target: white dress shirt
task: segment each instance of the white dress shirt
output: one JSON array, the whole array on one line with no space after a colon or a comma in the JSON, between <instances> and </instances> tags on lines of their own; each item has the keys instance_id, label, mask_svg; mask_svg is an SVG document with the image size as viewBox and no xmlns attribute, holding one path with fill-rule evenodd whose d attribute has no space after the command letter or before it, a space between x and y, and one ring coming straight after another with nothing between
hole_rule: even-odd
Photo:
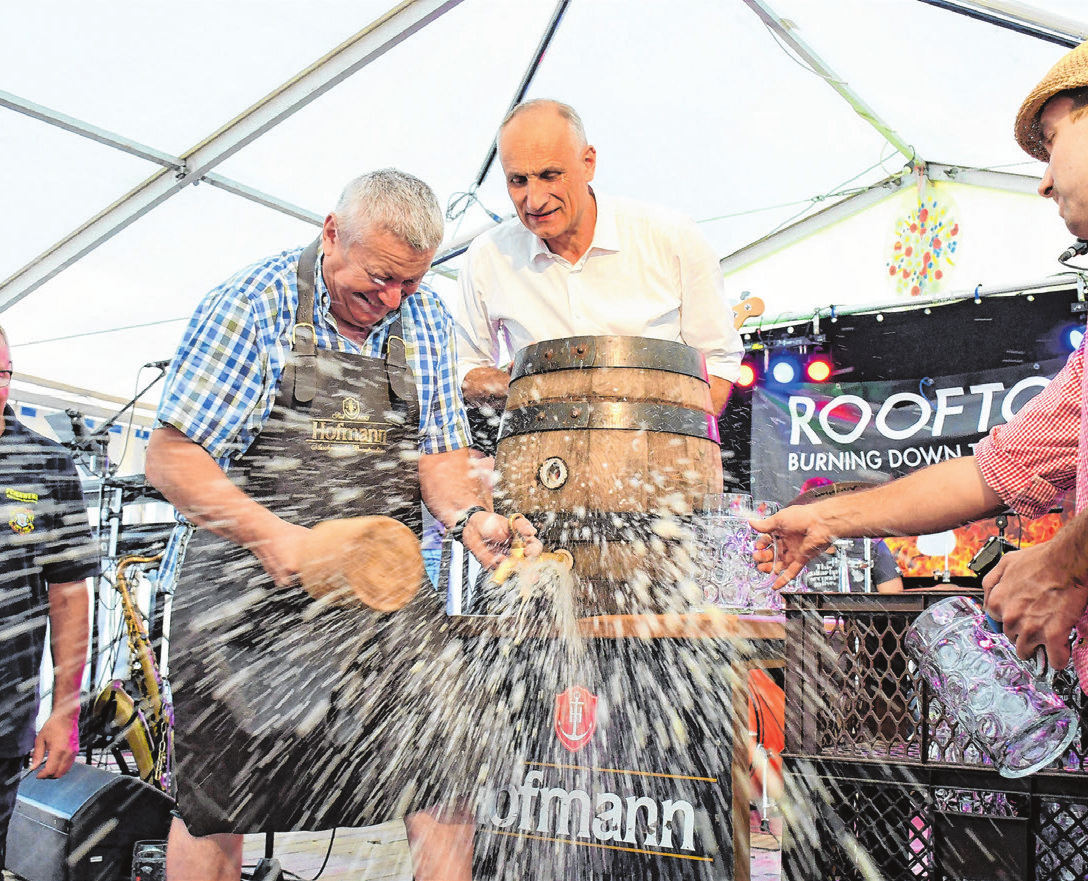
<instances>
[{"instance_id":1,"label":"white dress shirt","mask_svg":"<svg viewBox=\"0 0 1088 881\"><path fill-rule=\"evenodd\" d=\"M458 380L478 366L503 366L522 348L538 341L586 335L627 335L682 342L703 353L709 374L732 382L737 379L743 350L715 252L693 222L680 214L656 206L596 194L597 216L592 245L574 265L554 254L515 217L475 239L468 250L460 278L460 295L451 307L457 322Z\"/></svg>"}]
</instances>

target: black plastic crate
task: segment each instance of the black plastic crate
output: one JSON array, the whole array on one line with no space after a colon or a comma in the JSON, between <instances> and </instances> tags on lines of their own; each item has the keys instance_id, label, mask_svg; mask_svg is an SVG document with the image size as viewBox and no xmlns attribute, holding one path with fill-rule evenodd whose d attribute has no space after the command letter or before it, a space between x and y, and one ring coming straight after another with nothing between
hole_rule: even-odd
<instances>
[{"instance_id":1,"label":"black plastic crate","mask_svg":"<svg viewBox=\"0 0 1088 881\"><path fill-rule=\"evenodd\" d=\"M1069 775L1008 780L987 769L971 771L937 767L879 766L872 763L815 762L788 756L785 762L790 805L784 812L783 881L962 881L1082 881L1088 877L1088 791Z\"/></svg>"},{"instance_id":2,"label":"black plastic crate","mask_svg":"<svg viewBox=\"0 0 1088 881\"><path fill-rule=\"evenodd\" d=\"M795 594L787 598L786 728L783 878L787 881L1011 881L1083 881L1088 878L1088 776L1085 772L1086 703L1071 674L1059 674L1056 684L1065 701L1080 711L1081 732L1064 757L1040 773L1015 780L1003 778L982 757L976 745L941 711L902 645L902 637L919 612L952 594L973 596L969 591L915 591L902 594Z\"/></svg>"},{"instance_id":3,"label":"black plastic crate","mask_svg":"<svg viewBox=\"0 0 1088 881\"><path fill-rule=\"evenodd\" d=\"M786 599L787 636L785 753L809 758L919 765L947 765L976 768L984 762L980 749L954 719L945 715L902 644L904 635L920 611L952 595L981 596L981 592L933 590L888 594L790 593ZM1055 689L1080 716L1082 729L1063 758L1041 774L1088 772L1088 705L1071 672L1064 671L1055 678Z\"/></svg>"}]
</instances>

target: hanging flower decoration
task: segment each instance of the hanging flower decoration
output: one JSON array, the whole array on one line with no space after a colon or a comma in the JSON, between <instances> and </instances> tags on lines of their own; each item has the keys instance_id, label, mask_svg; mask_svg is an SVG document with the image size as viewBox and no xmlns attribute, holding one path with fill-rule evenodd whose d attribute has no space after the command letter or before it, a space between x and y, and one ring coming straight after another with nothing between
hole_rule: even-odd
<instances>
[{"instance_id":1,"label":"hanging flower decoration","mask_svg":"<svg viewBox=\"0 0 1088 881\"><path fill-rule=\"evenodd\" d=\"M939 203L936 198L923 201L915 210L896 222L894 240L887 265L889 277L899 295L918 297L939 291L948 269L953 266L960 232L959 224L952 215L949 205Z\"/></svg>"}]
</instances>

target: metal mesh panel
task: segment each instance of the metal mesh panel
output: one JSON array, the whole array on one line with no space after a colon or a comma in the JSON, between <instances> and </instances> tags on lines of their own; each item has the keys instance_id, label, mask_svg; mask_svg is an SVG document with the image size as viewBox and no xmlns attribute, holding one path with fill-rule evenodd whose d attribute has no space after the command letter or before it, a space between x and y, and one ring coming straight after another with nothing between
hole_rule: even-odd
<instances>
[{"instance_id":1,"label":"metal mesh panel","mask_svg":"<svg viewBox=\"0 0 1088 881\"><path fill-rule=\"evenodd\" d=\"M803 770L795 765L791 769L791 800L822 806L818 811L787 811L787 831L783 852L783 878L787 881L811 881L816 878L831 881L864 881L875 876L891 881L908 881L933 877L932 795L926 786L889 783L885 781L850 776L857 769L841 770L841 775L807 766Z\"/></svg>"},{"instance_id":2,"label":"metal mesh panel","mask_svg":"<svg viewBox=\"0 0 1088 881\"><path fill-rule=\"evenodd\" d=\"M788 660L786 682L787 702L790 709L786 735L786 751L795 755L844 760L865 759L914 764L943 764L976 768L989 763L975 741L953 718L946 716L903 647L903 637L916 616L928 606L951 595L945 591L890 595L868 594L796 594L787 596ZM1042 773L1088 772L1088 701L1076 684L1074 673L1063 671L1055 677L1056 690L1081 717L1081 732L1064 757Z\"/></svg>"},{"instance_id":3,"label":"metal mesh panel","mask_svg":"<svg viewBox=\"0 0 1088 881\"><path fill-rule=\"evenodd\" d=\"M1082 881L1088 877L1088 803L1072 803L1040 798L1036 850L1038 877L1056 881Z\"/></svg>"},{"instance_id":4,"label":"metal mesh panel","mask_svg":"<svg viewBox=\"0 0 1088 881\"><path fill-rule=\"evenodd\" d=\"M1028 829L1030 798L1021 794L957 788L935 787L934 860L938 870L934 876L942 881L967 881L971 879L993 879L997 881L1011 881L1029 878Z\"/></svg>"},{"instance_id":5,"label":"metal mesh panel","mask_svg":"<svg viewBox=\"0 0 1088 881\"><path fill-rule=\"evenodd\" d=\"M902 649L902 636L910 622L903 616L870 615L865 616L829 618L824 628L826 650L815 643L823 670L818 679L821 693L814 695L816 706L826 706L826 712L814 713L816 754L843 757L890 757L905 759L918 752L917 711L918 682L910 671L912 667Z\"/></svg>"},{"instance_id":6,"label":"metal mesh panel","mask_svg":"<svg viewBox=\"0 0 1088 881\"><path fill-rule=\"evenodd\" d=\"M1035 775L1011 781L999 776L966 731L945 715L902 647L905 632L920 611L950 595L942 591L895 595L800 594L787 599L786 733L783 877L788 881L857 881L879 878L895 881L1083 881L1088 878L1088 704L1071 673L1063 671L1055 679L1056 689L1081 718L1081 733L1062 758Z\"/></svg>"}]
</instances>

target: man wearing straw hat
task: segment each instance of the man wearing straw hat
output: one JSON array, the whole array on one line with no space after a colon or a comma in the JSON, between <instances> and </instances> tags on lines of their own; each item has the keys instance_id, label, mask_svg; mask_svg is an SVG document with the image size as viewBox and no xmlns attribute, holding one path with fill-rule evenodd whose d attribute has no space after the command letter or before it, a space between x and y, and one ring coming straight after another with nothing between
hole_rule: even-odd
<instances>
[{"instance_id":1,"label":"man wearing straw hat","mask_svg":"<svg viewBox=\"0 0 1088 881\"><path fill-rule=\"evenodd\" d=\"M1050 541L1004 556L983 580L987 608L1026 660L1044 645L1051 667L1064 668L1072 655L1082 689L1088 691L1088 433L1088 375L1085 371L1085 346L1083 341L1059 374L1007 424L995 427L977 446L974 455L942 462L872 490L838 496L814 505L788 508L753 526L778 538L779 588L797 575L805 564L837 538L933 533L1012 508L1024 516L1039 517L1075 485L1077 514ZM1015 137L1024 150L1048 165L1038 189L1040 195L1054 199L1069 230L1080 239L1088 239L1088 46L1087 42L1063 57L1024 101L1016 118ZM1070 633L1077 628L1071 648ZM770 563L770 551L761 554Z\"/></svg>"},{"instance_id":2,"label":"man wearing straw hat","mask_svg":"<svg viewBox=\"0 0 1088 881\"><path fill-rule=\"evenodd\" d=\"M457 683L467 679L468 652L446 636L443 604L432 591L414 592L424 577L419 549L420 499L490 569L503 560L511 529L467 476L468 429L452 359L452 321L436 296L421 283L443 234L441 213L430 187L410 175L388 168L352 180L312 245L275 255L235 275L208 295L194 314L171 366L147 456L147 476L197 529L170 543L161 571L165 584L181 572L172 611L170 664L175 694L179 818L171 829L166 863L172 881L240 878L243 833L365 825L405 815L416 879L469 879L473 826L459 815L421 809L469 795L456 787L474 743L451 743L453 715L468 711ZM364 578L370 607L311 599L307 573L338 546L363 549L345 564L344 579ZM324 528L358 516L364 533Z\"/></svg>"}]
</instances>

